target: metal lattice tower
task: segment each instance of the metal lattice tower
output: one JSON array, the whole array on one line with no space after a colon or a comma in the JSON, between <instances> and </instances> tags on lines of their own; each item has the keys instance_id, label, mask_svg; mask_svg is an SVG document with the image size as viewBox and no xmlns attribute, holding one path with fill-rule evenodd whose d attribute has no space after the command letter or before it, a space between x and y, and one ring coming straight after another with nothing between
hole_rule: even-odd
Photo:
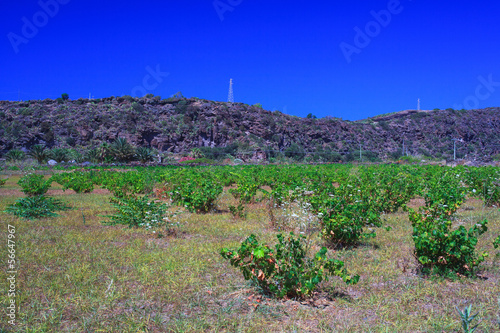
<instances>
[{"instance_id":1,"label":"metal lattice tower","mask_svg":"<svg viewBox=\"0 0 500 333\"><path fill-rule=\"evenodd\" d=\"M233 86L233 81L234 80L230 79L229 89L228 98L228 102L233 103L234 103Z\"/></svg>"}]
</instances>

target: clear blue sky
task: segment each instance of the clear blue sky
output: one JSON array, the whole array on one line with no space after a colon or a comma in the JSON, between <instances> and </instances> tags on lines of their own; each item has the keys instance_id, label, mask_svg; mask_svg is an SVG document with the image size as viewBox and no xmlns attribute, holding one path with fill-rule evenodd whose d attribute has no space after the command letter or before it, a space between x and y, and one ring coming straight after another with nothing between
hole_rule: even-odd
<instances>
[{"instance_id":1,"label":"clear blue sky","mask_svg":"<svg viewBox=\"0 0 500 333\"><path fill-rule=\"evenodd\" d=\"M319 117L334 116L354 120L417 107L417 98L421 99L421 109L459 107L470 108L500 105L500 1L436 1L414 0L388 1L332 1L326 2L240 0L144 1L47 0L37 1L2 1L0 8L0 100L17 100L19 90L21 99L57 98L64 92L74 99L92 94L95 98L150 93L166 98L181 90L185 96L227 101L229 79L233 77L235 101L250 104L261 103L265 109L276 110L303 117L310 113ZM373 13L381 13L377 23Z\"/></svg>"}]
</instances>

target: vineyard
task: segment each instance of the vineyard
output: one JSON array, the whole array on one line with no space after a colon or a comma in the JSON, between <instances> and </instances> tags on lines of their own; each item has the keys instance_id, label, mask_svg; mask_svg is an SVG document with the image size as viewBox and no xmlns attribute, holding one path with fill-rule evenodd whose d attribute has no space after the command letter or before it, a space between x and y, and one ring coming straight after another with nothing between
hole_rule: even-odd
<instances>
[{"instance_id":1,"label":"vineyard","mask_svg":"<svg viewBox=\"0 0 500 333\"><path fill-rule=\"evenodd\" d=\"M4 328L8 332L261 332L263 327L272 332L459 332L464 321L457 311L471 305L479 332L493 332L500 329L500 167L448 167L433 165L324 165L217 166L109 168L97 167L3 175L0 184L1 257L8 258L7 225L16 227L18 326ZM3 291L0 297L6 313L8 296ZM2 269L0 279L5 282L8 274Z\"/></svg>"}]
</instances>

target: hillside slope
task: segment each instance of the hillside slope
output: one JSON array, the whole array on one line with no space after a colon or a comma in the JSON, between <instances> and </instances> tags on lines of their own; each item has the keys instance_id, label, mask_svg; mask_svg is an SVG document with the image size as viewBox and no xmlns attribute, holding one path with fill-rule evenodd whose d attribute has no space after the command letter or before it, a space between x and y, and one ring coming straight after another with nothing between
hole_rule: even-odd
<instances>
[{"instance_id":1,"label":"hillside slope","mask_svg":"<svg viewBox=\"0 0 500 333\"><path fill-rule=\"evenodd\" d=\"M500 108L493 108L465 111L448 110L430 111L408 111L352 122L336 118L308 119L287 115L277 111L273 112L240 103L225 103L197 99L173 98L162 100L158 97L149 98L111 97L98 100L81 99L72 101L51 100L18 102L0 101L0 152L15 148L29 149L32 145L40 143L50 146L95 146L105 141L109 142L119 137L124 137L137 146L151 146L161 151L182 152L201 146L222 147L237 141L241 150L269 149L281 151L295 143L307 151L330 151L344 153L358 151L361 143L363 150L376 152L381 156L401 154L403 139L411 154L448 158L453 156L453 138L463 139L457 145L458 157L485 159L500 152Z\"/></svg>"}]
</instances>

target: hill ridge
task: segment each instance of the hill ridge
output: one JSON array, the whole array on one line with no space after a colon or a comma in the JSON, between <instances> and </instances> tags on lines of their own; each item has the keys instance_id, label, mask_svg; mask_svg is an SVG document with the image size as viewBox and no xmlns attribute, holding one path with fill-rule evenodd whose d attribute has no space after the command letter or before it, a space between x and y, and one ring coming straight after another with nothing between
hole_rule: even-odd
<instances>
[{"instance_id":1,"label":"hill ridge","mask_svg":"<svg viewBox=\"0 0 500 333\"><path fill-rule=\"evenodd\" d=\"M82 99L67 101L47 99L21 102L0 101L0 151L4 152L13 148L29 149L33 144L45 144L50 147L57 146L96 146L103 142L110 142L119 137L124 137L137 146L150 146L162 151L185 152L199 146L223 147L237 142L241 150L271 150L282 151L292 146L303 150L316 152L327 151L344 153L359 151L359 143L363 150L372 152L382 157L401 155L404 141L409 153L440 158L451 158L453 154L453 137L464 140L458 147L458 156L470 159L487 159L500 152L500 107L475 110L406 110L355 121L350 121L334 117L327 117L318 119L302 118L241 103L217 102L194 98L135 98L124 96L90 100Z\"/></svg>"}]
</instances>

